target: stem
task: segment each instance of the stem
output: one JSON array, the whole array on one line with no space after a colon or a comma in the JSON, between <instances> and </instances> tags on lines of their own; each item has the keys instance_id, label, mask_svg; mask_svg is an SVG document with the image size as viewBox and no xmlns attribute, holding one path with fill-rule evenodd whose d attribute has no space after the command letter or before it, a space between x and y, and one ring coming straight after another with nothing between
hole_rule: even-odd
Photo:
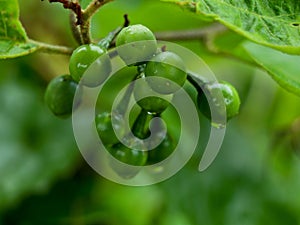
<instances>
[{"instance_id":1,"label":"stem","mask_svg":"<svg viewBox=\"0 0 300 225\"><path fill-rule=\"evenodd\" d=\"M160 40L173 41L180 41L197 40L202 39L208 51L212 53L222 57L226 57L232 59L245 63L251 66L260 67L260 66L255 63L236 56L234 55L220 50L215 46L214 45L212 41L216 36L221 34L227 31L228 29L224 26L218 23L213 23L213 24L209 26L196 29L186 30L164 31L155 33L156 38Z\"/></svg>"},{"instance_id":2,"label":"stem","mask_svg":"<svg viewBox=\"0 0 300 225\"><path fill-rule=\"evenodd\" d=\"M82 20L80 26L81 33L84 45L85 44L89 44L91 41L90 27L91 21L91 17L97 12L100 7L109 2L114 1L112 0L93 0L87 7L84 11L83 9L81 16L82 16Z\"/></svg>"},{"instance_id":3,"label":"stem","mask_svg":"<svg viewBox=\"0 0 300 225\"><path fill-rule=\"evenodd\" d=\"M147 131L145 131L145 126L147 125L147 121L153 117L153 115L149 114L146 110L142 109L135 121L132 128L132 131L135 136L141 139L145 139L148 134L148 132L147 132L149 128L147 126Z\"/></svg>"},{"instance_id":4,"label":"stem","mask_svg":"<svg viewBox=\"0 0 300 225\"><path fill-rule=\"evenodd\" d=\"M81 33L83 42L84 44L88 44L91 43L90 25L90 19L86 20L83 20L83 22L80 26Z\"/></svg>"},{"instance_id":5,"label":"stem","mask_svg":"<svg viewBox=\"0 0 300 225\"><path fill-rule=\"evenodd\" d=\"M124 22L123 27L128 27L130 24L130 20L128 18L128 14L124 14L123 18L124 16Z\"/></svg>"},{"instance_id":6,"label":"stem","mask_svg":"<svg viewBox=\"0 0 300 225\"><path fill-rule=\"evenodd\" d=\"M82 45L83 43L82 37L80 31L79 27L77 26L77 22L76 15L72 12L71 11L69 17L70 27L71 25L72 34L74 38L79 45Z\"/></svg>"},{"instance_id":7,"label":"stem","mask_svg":"<svg viewBox=\"0 0 300 225\"><path fill-rule=\"evenodd\" d=\"M34 44L38 46L38 50L36 50L40 52L47 53L58 54L71 55L73 51L73 49L65 46L54 45L48 44L41 42L40 42L33 40L29 40L29 44L30 43Z\"/></svg>"},{"instance_id":8,"label":"stem","mask_svg":"<svg viewBox=\"0 0 300 225\"><path fill-rule=\"evenodd\" d=\"M155 35L157 39L162 40L172 41L173 40L197 40L201 38L207 37L207 35L211 35L212 33L216 34L220 34L228 30L227 29L226 27L218 23L214 23L211 25L203 28L186 30L170 31L156 32Z\"/></svg>"},{"instance_id":9,"label":"stem","mask_svg":"<svg viewBox=\"0 0 300 225\"><path fill-rule=\"evenodd\" d=\"M85 20L89 19L92 15L96 13L100 7L109 2L114 1L112 0L93 0L87 7L83 12L83 16Z\"/></svg>"},{"instance_id":10,"label":"stem","mask_svg":"<svg viewBox=\"0 0 300 225\"><path fill-rule=\"evenodd\" d=\"M193 78L191 74L188 74L187 79L195 88L197 90L198 94L202 94L203 92L202 87L201 89L201 85L197 84L199 83L194 80L196 78ZM204 86L205 84L203 83L202 85Z\"/></svg>"},{"instance_id":11,"label":"stem","mask_svg":"<svg viewBox=\"0 0 300 225\"><path fill-rule=\"evenodd\" d=\"M117 28L111 32L104 38L98 42L98 45L106 49L108 49L110 46L112 42L120 31L121 31L123 27L119 27Z\"/></svg>"},{"instance_id":12,"label":"stem","mask_svg":"<svg viewBox=\"0 0 300 225\"><path fill-rule=\"evenodd\" d=\"M94 0L89 4L85 10L82 10L82 9L78 1L78 0L74 1L70 0L47 0L51 3L54 2L58 2L62 3L64 8L69 9L73 11L77 17L77 21L76 21L75 25L80 25L80 30L83 44L89 44L91 41L90 28L91 18L97 11L100 7L109 2L114 1L112 0ZM78 42L82 42L76 37L77 35L75 30L73 33L75 37L75 38Z\"/></svg>"}]
</instances>

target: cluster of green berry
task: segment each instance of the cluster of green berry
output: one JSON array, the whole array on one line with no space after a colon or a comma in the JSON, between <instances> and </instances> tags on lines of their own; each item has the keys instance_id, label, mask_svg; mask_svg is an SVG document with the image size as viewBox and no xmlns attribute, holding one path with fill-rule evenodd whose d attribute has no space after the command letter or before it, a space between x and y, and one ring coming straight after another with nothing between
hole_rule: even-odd
<instances>
[{"instance_id":1,"label":"cluster of green berry","mask_svg":"<svg viewBox=\"0 0 300 225\"><path fill-rule=\"evenodd\" d=\"M62 75L57 77L50 81L47 87L45 94L45 101L51 111L55 115L59 117L66 117L70 116L72 112L73 106L76 107L76 104L73 104L73 101L77 88L79 87L78 83L83 77L83 84L89 87L95 87L101 84L108 77L111 70L110 58L106 54L107 50L104 46L93 44L87 44L80 46L74 50L70 59L69 66L70 75ZM94 76L83 76L87 69L92 69L102 72Z\"/></svg>"},{"instance_id":2,"label":"cluster of green berry","mask_svg":"<svg viewBox=\"0 0 300 225\"><path fill-rule=\"evenodd\" d=\"M155 124L155 132L150 132L149 127L150 122L153 117L160 117L162 113L169 105L169 103L172 99L172 94L185 84L187 76L184 64L181 58L175 53L159 49L154 34L146 27L142 25L132 25L122 29L116 38L116 49L120 57L128 67L136 66L138 73L124 98L119 104L124 107L118 107L115 113L104 112L100 113L96 116L96 126L102 142L107 148L112 156L123 163L134 166L141 166L158 163L167 158L174 150L176 146L174 141L170 134L162 132L164 128L162 123ZM132 94L141 110L132 127L133 138L121 130L122 124L126 110L126 106ZM139 169L126 168L116 163L112 163L112 167L117 173L123 177L131 177L137 173ZM162 140L156 147L148 151L149 147L144 143L140 145L140 149L127 147L136 145L131 142L138 142L137 138L142 140L148 137L151 133L153 141ZM122 142L114 135L116 130L122 137ZM113 118L116 123L114 127L112 125ZM160 79L150 79L155 77Z\"/></svg>"},{"instance_id":3,"label":"cluster of green berry","mask_svg":"<svg viewBox=\"0 0 300 225\"><path fill-rule=\"evenodd\" d=\"M146 27L142 25L131 25L123 28L114 38L110 35L98 43L80 46L73 53L70 59L70 75L63 75L52 80L49 84L46 91L45 98L47 104L52 112L58 116L67 116L71 114L73 108L77 103L73 104L73 100L79 81L89 87L94 87L103 83L108 77L111 71L111 66L109 57L106 52L112 41L115 37L116 49L118 54L128 67L136 66L138 73L134 81L129 87L115 112L102 112L96 115L95 120L97 131L102 142L114 158L125 164L135 166L141 166L155 164L160 162L167 158L174 150L176 146L174 139L169 132L165 133L161 131L165 128L162 123L157 123L155 130L158 132L151 133L149 129L150 120L156 117L160 117L169 105L175 92L179 90L189 79L191 75L187 73L184 61L179 55L167 50L166 47L158 48L157 40L152 32ZM226 82L221 82L217 84L205 84L202 88L208 88L212 94L215 90L221 91L224 97L225 102L227 119L231 118L237 114L239 110L240 100L237 92L233 86ZM123 132L124 116L127 110L127 106L132 94L140 108L140 112L132 126L132 131L134 138ZM198 85L198 107L205 117L211 118L211 114L209 104L206 97ZM158 139L163 141L156 147L148 151L149 147L143 145L140 149L127 147L130 146L137 146L133 142L147 138L151 135L154 141ZM126 166L122 167L121 164L111 163L112 168L120 175L124 177L133 177L138 171L138 169L133 169L127 170ZM88 69L96 72L97 76L83 76ZM122 136L122 143L117 137L115 132ZM197 84L192 82L193 86L197 86Z\"/></svg>"}]
</instances>

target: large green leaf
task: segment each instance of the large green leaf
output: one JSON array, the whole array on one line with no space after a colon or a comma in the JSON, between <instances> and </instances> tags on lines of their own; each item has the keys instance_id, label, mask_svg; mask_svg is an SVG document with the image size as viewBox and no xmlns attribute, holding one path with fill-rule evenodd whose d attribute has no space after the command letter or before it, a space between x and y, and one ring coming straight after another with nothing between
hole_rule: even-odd
<instances>
[{"instance_id":1,"label":"large green leaf","mask_svg":"<svg viewBox=\"0 0 300 225\"><path fill-rule=\"evenodd\" d=\"M183 6L189 7L193 6L196 12L202 17L212 18L213 19L220 22L234 31L242 35L255 42L292 54L300 54L300 43L299 39L300 29L300 5L298 0L192 0L188 1L180 0L163 0L174 2Z\"/></svg>"},{"instance_id":2,"label":"large green leaf","mask_svg":"<svg viewBox=\"0 0 300 225\"><path fill-rule=\"evenodd\" d=\"M296 94L300 96L300 56L294 55L289 55L273 49L260 45L256 44L252 42L247 42L243 44L244 49L247 51L249 56L260 66L266 70L277 83L287 90Z\"/></svg>"},{"instance_id":3,"label":"large green leaf","mask_svg":"<svg viewBox=\"0 0 300 225\"><path fill-rule=\"evenodd\" d=\"M27 42L23 43L15 42L12 41L0 40L0 59L3 59L14 58L26 55L31 53L39 49L40 47L37 45L33 43Z\"/></svg>"},{"instance_id":4,"label":"large green leaf","mask_svg":"<svg viewBox=\"0 0 300 225\"><path fill-rule=\"evenodd\" d=\"M261 45L251 42L239 35L230 31L218 36L211 42L214 45L210 48L213 48L217 54L222 54L239 59L249 64L260 67L267 71L272 78L282 87L287 90L299 96L300 96L300 71L299 66L300 60L300 56L287 54L272 48Z\"/></svg>"},{"instance_id":5,"label":"large green leaf","mask_svg":"<svg viewBox=\"0 0 300 225\"><path fill-rule=\"evenodd\" d=\"M0 0L0 59L13 58L25 55L30 53L38 49L38 45L27 43L27 37L25 31L22 26L19 20L19 9L17 0Z\"/></svg>"}]
</instances>

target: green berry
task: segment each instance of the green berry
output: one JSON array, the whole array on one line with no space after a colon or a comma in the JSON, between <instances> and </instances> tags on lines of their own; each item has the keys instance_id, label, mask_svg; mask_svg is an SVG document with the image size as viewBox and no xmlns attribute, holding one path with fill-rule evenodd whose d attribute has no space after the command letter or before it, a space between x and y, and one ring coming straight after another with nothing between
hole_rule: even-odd
<instances>
[{"instance_id":1,"label":"green berry","mask_svg":"<svg viewBox=\"0 0 300 225\"><path fill-rule=\"evenodd\" d=\"M148 155L147 151L143 151L135 149L131 149L127 147L121 143L118 143L114 145L109 149L110 154L116 159L125 164L116 163L115 161L111 161L110 164L113 170L120 176L126 179L132 178L133 177L139 172L140 168L138 167L131 167L134 166L143 166L146 164Z\"/></svg>"},{"instance_id":2,"label":"green berry","mask_svg":"<svg viewBox=\"0 0 300 225\"><path fill-rule=\"evenodd\" d=\"M138 24L137 25L133 25L123 28L117 37L116 42L117 50L120 56L124 61L127 65L138 64L148 60L150 58L156 53L157 48L157 44L156 39L153 33L146 27L142 25Z\"/></svg>"},{"instance_id":3,"label":"green berry","mask_svg":"<svg viewBox=\"0 0 300 225\"><path fill-rule=\"evenodd\" d=\"M213 94L216 93L217 90L221 90L222 93L224 98L224 101L226 109L226 114L227 120L231 119L239 113L240 104L240 100L239 95L235 88L229 83L225 81L221 81L217 84L207 84L206 87L209 91L211 95L212 100L214 98ZM198 106L203 115L210 119L211 119L211 113L209 104L207 99L204 93L198 93L198 99L197 97L198 105ZM213 107L215 108L215 109L220 111L220 112L216 112L221 114L221 110L219 106L217 105Z\"/></svg>"},{"instance_id":4,"label":"green berry","mask_svg":"<svg viewBox=\"0 0 300 225\"><path fill-rule=\"evenodd\" d=\"M162 113L169 105L169 101L171 101L172 97L172 95L162 95L152 90L151 88L146 81L145 78L141 78L135 83L134 92L134 96L136 100L138 100L137 103L140 107L148 112L155 113ZM148 97L142 97L144 96L150 96Z\"/></svg>"},{"instance_id":5,"label":"green berry","mask_svg":"<svg viewBox=\"0 0 300 225\"><path fill-rule=\"evenodd\" d=\"M119 142L119 140L116 135L112 123L112 116L114 117L114 121L116 122L115 126L116 132L119 132L122 136L123 120L123 119L121 115L116 114L112 114L108 112L104 112L97 114L95 119L97 131L99 136L101 140L104 145L111 145Z\"/></svg>"},{"instance_id":6,"label":"green berry","mask_svg":"<svg viewBox=\"0 0 300 225\"><path fill-rule=\"evenodd\" d=\"M100 46L93 44L87 44L78 47L72 54L70 60L69 67L70 73L74 80L78 82L83 78L83 84L90 87L94 87L99 85L105 81L111 71L111 65L109 57L106 53L106 49L100 47ZM89 69L89 72L83 77L84 73ZM98 57L103 56L100 58Z\"/></svg>"},{"instance_id":7,"label":"green berry","mask_svg":"<svg viewBox=\"0 0 300 225\"><path fill-rule=\"evenodd\" d=\"M147 163L150 164L155 164L160 162L164 160L170 156L173 152L174 151L176 146L174 141L172 137L167 133L163 141L155 148L149 151L148 152L148 156Z\"/></svg>"},{"instance_id":8,"label":"green berry","mask_svg":"<svg viewBox=\"0 0 300 225\"><path fill-rule=\"evenodd\" d=\"M47 87L45 94L45 101L49 108L53 113L55 115L61 117L65 117L69 116L72 112L73 106L73 101L78 84L74 81L70 75L63 75L57 77L50 81L50 82Z\"/></svg>"},{"instance_id":9,"label":"green berry","mask_svg":"<svg viewBox=\"0 0 300 225\"><path fill-rule=\"evenodd\" d=\"M181 88L184 84L187 78L187 75L185 65L183 61L177 54L170 52L161 52L152 58L147 64L145 71L145 77L152 77L163 78L166 80L159 79L155 79L147 80L152 89L157 92L163 94L170 94L175 92Z\"/></svg>"},{"instance_id":10,"label":"green berry","mask_svg":"<svg viewBox=\"0 0 300 225\"><path fill-rule=\"evenodd\" d=\"M113 157L114 157L118 160L126 164L136 166L144 166L147 160L147 151L143 151L135 149L131 149L127 147L121 143L117 143L111 147L109 151Z\"/></svg>"}]
</instances>

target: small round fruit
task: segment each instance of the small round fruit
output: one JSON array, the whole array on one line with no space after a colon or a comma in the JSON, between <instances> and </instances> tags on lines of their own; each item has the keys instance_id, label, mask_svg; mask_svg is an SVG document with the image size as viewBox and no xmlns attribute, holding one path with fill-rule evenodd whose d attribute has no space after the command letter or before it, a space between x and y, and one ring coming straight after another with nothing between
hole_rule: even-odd
<instances>
[{"instance_id":1,"label":"small round fruit","mask_svg":"<svg viewBox=\"0 0 300 225\"><path fill-rule=\"evenodd\" d=\"M105 55L107 51L99 46L94 44L88 44L77 47L79 48L75 49L71 56L69 66L69 70L71 75L75 81L79 82L82 78L85 72L89 69L90 71L84 77L84 82L83 84L90 87L94 87L100 85L108 76L111 71L111 65L110 61L109 56ZM103 56L100 58L98 57Z\"/></svg>"},{"instance_id":2,"label":"small round fruit","mask_svg":"<svg viewBox=\"0 0 300 225\"><path fill-rule=\"evenodd\" d=\"M69 75L63 75L55 78L51 80L47 87L45 94L45 101L49 108L53 113L55 115L61 117L65 117L69 116L72 112L73 106L73 102L76 90L78 86L77 82L73 80L71 76Z\"/></svg>"},{"instance_id":3,"label":"small round fruit","mask_svg":"<svg viewBox=\"0 0 300 225\"><path fill-rule=\"evenodd\" d=\"M147 151L144 151L135 149L131 149L127 147L121 143L117 143L111 147L109 151L113 157L114 157L118 160L126 164L136 166L144 166L147 160Z\"/></svg>"},{"instance_id":4,"label":"small round fruit","mask_svg":"<svg viewBox=\"0 0 300 225\"><path fill-rule=\"evenodd\" d=\"M164 78L164 80L160 79L151 79L147 80L152 89L157 92L163 94L170 94L175 92L181 88L184 84L187 78L187 75L185 65L182 59L176 54L172 52L162 52L153 57L147 64L145 71L145 77L153 77Z\"/></svg>"},{"instance_id":5,"label":"small round fruit","mask_svg":"<svg viewBox=\"0 0 300 225\"><path fill-rule=\"evenodd\" d=\"M101 140L104 145L112 145L119 142L119 140L116 135L112 123L112 114L108 112L103 112L96 115L95 121L98 134ZM117 129L117 132L122 132L123 124L122 126L123 120L123 118L119 115L114 114L113 116L117 124L115 124L115 129Z\"/></svg>"},{"instance_id":6,"label":"small round fruit","mask_svg":"<svg viewBox=\"0 0 300 225\"><path fill-rule=\"evenodd\" d=\"M133 25L123 28L117 37L116 42L117 50L120 56L124 61L127 65L138 64L148 60L150 58L156 53L157 47L157 42L155 37L153 33L146 27L142 25L138 24L137 25Z\"/></svg>"},{"instance_id":7,"label":"small round fruit","mask_svg":"<svg viewBox=\"0 0 300 225\"><path fill-rule=\"evenodd\" d=\"M174 151L176 146L174 141L172 137L167 133L163 141L155 148L149 151L148 152L148 156L147 163L150 164L155 164L160 162L164 160L170 156L173 152Z\"/></svg>"},{"instance_id":8,"label":"small round fruit","mask_svg":"<svg viewBox=\"0 0 300 225\"><path fill-rule=\"evenodd\" d=\"M213 93L216 93L217 89L221 90L222 93L224 98L224 101L226 109L226 116L227 120L231 119L239 113L240 104L240 100L239 95L235 88L229 83L225 81L221 81L217 84L211 84L207 85L207 87L212 96L211 98L213 99ZM198 106L200 110L203 114L205 116L209 119L211 119L211 113L209 104L207 99L204 93L198 93L198 99L197 97L198 105ZM221 114L222 113L220 107L219 108L217 104L213 107L220 112L217 113Z\"/></svg>"},{"instance_id":9,"label":"small round fruit","mask_svg":"<svg viewBox=\"0 0 300 225\"><path fill-rule=\"evenodd\" d=\"M152 90L146 81L145 78L139 78L135 84L134 89L134 96L137 101L137 103L140 107L148 112L153 113L162 113L169 105L169 101L173 100L172 99L172 95L162 95ZM150 96L148 97L143 97L145 96Z\"/></svg>"},{"instance_id":10,"label":"small round fruit","mask_svg":"<svg viewBox=\"0 0 300 225\"><path fill-rule=\"evenodd\" d=\"M127 147L121 143L118 143L114 145L109 149L110 154L116 159L125 164L117 163L116 161L112 161L111 160L110 165L115 172L120 176L126 179L129 179L135 176L140 171L140 167L131 167L134 166L143 166L146 164L147 160L148 153L145 151L143 151L135 149L131 149Z\"/></svg>"}]
</instances>

